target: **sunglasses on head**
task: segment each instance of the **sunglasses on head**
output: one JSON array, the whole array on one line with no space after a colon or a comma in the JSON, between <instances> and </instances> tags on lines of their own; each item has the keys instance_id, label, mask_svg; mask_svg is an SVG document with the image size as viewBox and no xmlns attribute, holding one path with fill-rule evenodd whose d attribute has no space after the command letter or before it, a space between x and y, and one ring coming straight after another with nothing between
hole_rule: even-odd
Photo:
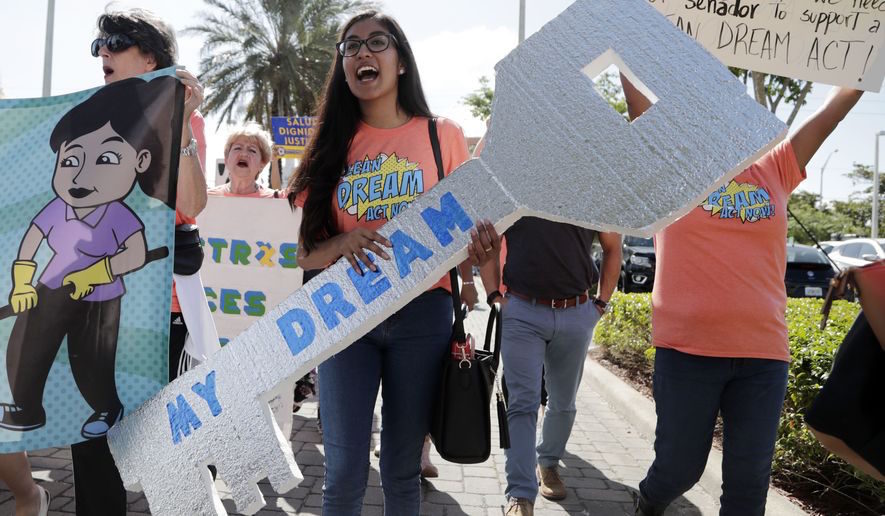
<instances>
[{"instance_id":1,"label":"sunglasses on head","mask_svg":"<svg viewBox=\"0 0 885 516\"><path fill-rule=\"evenodd\" d=\"M126 34L111 34L104 38L96 38L91 45L91 54L95 57L99 56L100 47L106 47L110 52L114 53L128 49L130 47L137 45L137 42Z\"/></svg>"}]
</instances>

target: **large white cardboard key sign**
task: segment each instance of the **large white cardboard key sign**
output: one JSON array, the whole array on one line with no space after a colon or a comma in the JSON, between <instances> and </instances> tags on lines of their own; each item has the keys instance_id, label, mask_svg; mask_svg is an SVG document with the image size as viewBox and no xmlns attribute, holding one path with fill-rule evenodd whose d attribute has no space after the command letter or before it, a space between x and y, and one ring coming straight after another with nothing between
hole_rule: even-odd
<instances>
[{"instance_id":1,"label":"large white cardboard key sign","mask_svg":"<svg viewBox=\"0 0 885 516\"><path fill-rule=\"evenodd\" d=\"M885 75L885 27L885 0L647 0L676 25L696 40L727 65L783 76L870 91L880 91Z\"/></svg>"},{"instance_id":2,"label":"large white cardboard key sign","mask_svg":"<svg viewBox=\"0 0 885 516\"><path fill-rule=\"evenodd\" d=\"M281 382L299 376L354 341L438 280L446 271L465 258L470 229L479 218L489 218L501 232L523 215L536 215L588 227L648 235L673 220L766 151L786 133L784 125L745 94L743 86L720 63L641 0L579 0L497 64L496 97L488 143L481 158L466 163L379 230L393 243L391 261L374 258L380 270L357 275L343 259L321 273L203 364L179 378L112 429L108 440L126 487L144 489L153 514L225 514L205 465L214 463L231 492L239 512L254 513L265 503L255 483L265 476L280 493L295 486L300 476L289 444L272 420L267 404L268 392ZM617 61L623 72L658 102L633 124L626 122L596 93L589 77ZM548 130L538 135L535 129L543 124Z\"/></svg>"}]
</instances>

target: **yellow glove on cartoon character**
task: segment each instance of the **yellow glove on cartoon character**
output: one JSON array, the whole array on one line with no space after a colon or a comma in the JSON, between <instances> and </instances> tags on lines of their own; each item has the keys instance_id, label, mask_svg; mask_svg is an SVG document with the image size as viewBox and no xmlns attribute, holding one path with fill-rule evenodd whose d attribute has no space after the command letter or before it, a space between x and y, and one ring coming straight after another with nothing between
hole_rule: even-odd
<instances>
[{"instance_id":1,"label":"yellow glove on cartoon character","mask_svg":"<svg viewBox=\"0 0 885 516\"><path fill-rule=\"evenodd\" d=\"M37 305L38 297L32 282L36 269L36 262L28 260L15 260L12 269L13 285L13 289L9 297L9 303L13 310L13 312L17 314L35 307Z\"/></svg>"},{"instance_id":2,"label":"yellow glove on cartoon character","mask_svg":"<svg viewBox=\"0 0 885 516\"><path fill-rule=\"evenodd\" d=\"M106 257L83 270L73 272L65 276L63 280L63 285L73 284L76 290L70 295L73 299L78 300L92 293L95 286L113 282L114 278L111 272L110 265L110 257Z\"/></svg>"}]
</instances>

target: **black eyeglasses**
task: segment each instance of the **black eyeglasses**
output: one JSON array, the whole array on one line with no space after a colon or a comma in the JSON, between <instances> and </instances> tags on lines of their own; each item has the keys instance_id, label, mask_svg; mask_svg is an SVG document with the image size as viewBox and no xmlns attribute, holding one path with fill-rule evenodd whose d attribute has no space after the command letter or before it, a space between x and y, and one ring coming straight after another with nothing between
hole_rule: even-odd
<instances>
[{"instance_id":1,"label":"black eyeglasses","mask_svg":"<svg viewBox=\"0 0 885 516\"><path fill-rule=\"evenodd\" d=\"M344 57L351 57L358 54L361 47L365 44L366 48L373 53L381 52L389 48L391 41L397 43L395 36L386 33L374 35L366 39L347 39L335 44L340 55Z\"/></svg>"},{"instance_id":2,"label":"black eyeglasses","mask_svg":"<svg viewBox=\"0 0 885 516\"><path fill-rule=\"evenodd\" d=\"M94 57L98 57L100 49L103 46L107 47L108 51L114 53L125 50L133 46L137 45L137 42L129 36L125 34L111 34L104 38L96 38L91 45L91 53Z\"/></svg>"}]
</instances>

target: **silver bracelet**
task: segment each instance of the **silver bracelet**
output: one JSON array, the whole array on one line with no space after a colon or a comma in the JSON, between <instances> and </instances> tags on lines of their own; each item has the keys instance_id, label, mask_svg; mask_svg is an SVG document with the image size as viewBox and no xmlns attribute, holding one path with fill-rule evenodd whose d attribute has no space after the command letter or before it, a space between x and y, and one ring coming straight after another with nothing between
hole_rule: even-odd
<instances>
[{"instance_id":1,"label":"silver bracelet","mask_svg":"<svg viewBox=\"0 0 885 516\"><path fill-rule=\"evenodd\" d=\"M476 283L473 281L462 281L462 285L473 285Z\"/></svg>"},{"instance_id":2,"label":"silver bracelet","mask_svg":"<svg viewBox=\"0 0 885 516\"><path fill-rule=\"evenodd\" d=\"M192 157L197 155L197 140L194 138L192 138L187 146L181 148L181 156Z\"/></svg>"}]
</instances>

